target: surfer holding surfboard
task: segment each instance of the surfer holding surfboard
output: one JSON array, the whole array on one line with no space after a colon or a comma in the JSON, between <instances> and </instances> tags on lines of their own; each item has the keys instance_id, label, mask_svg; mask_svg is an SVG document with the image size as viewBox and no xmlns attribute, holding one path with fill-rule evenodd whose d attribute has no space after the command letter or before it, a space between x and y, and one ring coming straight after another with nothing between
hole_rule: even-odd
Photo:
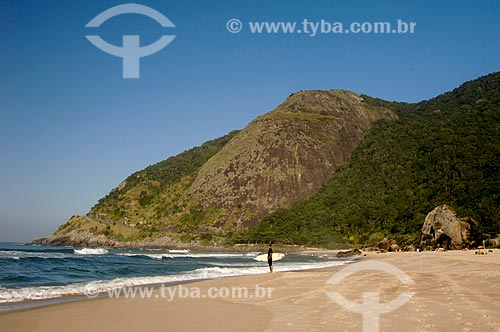
<instances>
[{"instance_id":1,"label":"surfer holding surfboard","mask_svg":"<svg viewBox=\"0 0 500 332\"><path fill-rule=\"evenodd\" d=\"M277 261L282 259L285 258L285 254L281 253L273 253L272 244L273 243L269 243L268 246L268 253L259 255L253 259L260 262L266 262L267 260L270 269L270 273L274 272L273 271L273 261Z\"/></svg>"},{"instance_id":2,"label":"surfer holding surfboard","mask_svg":"<svg viewBox=\"0 0 500 332\"><path fill-rule=\"evenodd\" d=\"M273 271L272 260L273 257L272 256L273 254L272 245L270 242L268 245L268 251L267 258L269 267L270 269L270 273L274 272Z\"/></svg>"}]
</instances>

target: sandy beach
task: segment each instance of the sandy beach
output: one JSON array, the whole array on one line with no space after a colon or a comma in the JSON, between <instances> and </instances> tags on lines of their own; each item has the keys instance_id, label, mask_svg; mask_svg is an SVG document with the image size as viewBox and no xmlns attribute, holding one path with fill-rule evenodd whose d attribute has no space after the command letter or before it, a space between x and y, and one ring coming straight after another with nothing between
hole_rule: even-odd
<instances>
[{"instance_id":1,"label":"sandy beach","mask_svg":"<svg viewBox=\"0 0 500 332\"><path fill-rule=\"evenodd\" d=\"M390 302L406 291L413 294L410 300L397 309L380 315L380 331L500 331L500 251L495 251L483 256L474 255L474 251L450 251L442 252L368 254L356 263L332 268L295 272L288 272L208 280L174 287L184 287L183 292L191 292L192 297L172 296L173 290L157 289L150 298L104 298L66 303L0 315L0 331L109 331L272 331L363 331L363 316L338 305L327 293L336 292L350 300L362 303L364 291L379 293L380 304ZM386 272L363 271L352 274L337 284L326 283L330 278L346 268L368 263L378 266L389 264L399 269L409 276L415 284L406 284ZM207 297L210 290L231 292L245 287L249 292L228 296L223 292L217 296Z\"/></svg>"}]
</instances>

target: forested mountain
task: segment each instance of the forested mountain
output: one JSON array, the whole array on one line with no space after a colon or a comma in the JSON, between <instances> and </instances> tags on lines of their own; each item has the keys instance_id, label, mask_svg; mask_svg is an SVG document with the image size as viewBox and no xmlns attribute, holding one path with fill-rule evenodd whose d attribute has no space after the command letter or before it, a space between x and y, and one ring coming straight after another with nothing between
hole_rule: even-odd
<instances>
[{"instance_id":1,"label":"forested mountain","mask_svg":"<svg viewBox=\"0 0 500 332\"><path fill-rule=\"evenodd\" d=\"M478 236L500 233L500 73L495 73L466 83L452 91L432 99L415 104L394 103L363 96L368 103L394 110L400 117L395 121L381 121L375 125L354 152L351 161L345 164L317 194L291 208L278 211L263 219L261 223L242 236L234 237L236 241L273 239L287 243L328 244L342 241L369 245L385 235L395 237L404 243L418 239L422 224L427 213L439 204L448 204L456 208L460 215L474 218L479 223Z\"/></svg>"},{"instance_id":2,"label":"forested mountain","mask_svg":"<svg viewBox=\"0 0 500 332\"><path fill-rule=\"evenodd\" d=\"M439 204L450 204L462 216L473 217L477 222L476 236L500 233L500 73L495 73L466 83L454 90L429 100L411 104L386 101L345 91L303 91L293 94L276 109L252 121L246 128L187 151L131 175L92 208L87 215L73 217L49 239L71 243L68 234L83 233L87 236L100 236L115 242L147 240L165 238L186 243L221 244L274 241L288 244L331 245L342 243L369 245L385 235L397 238L400 243L416 242L426 214Z\"/></svg>"}]
</instances>

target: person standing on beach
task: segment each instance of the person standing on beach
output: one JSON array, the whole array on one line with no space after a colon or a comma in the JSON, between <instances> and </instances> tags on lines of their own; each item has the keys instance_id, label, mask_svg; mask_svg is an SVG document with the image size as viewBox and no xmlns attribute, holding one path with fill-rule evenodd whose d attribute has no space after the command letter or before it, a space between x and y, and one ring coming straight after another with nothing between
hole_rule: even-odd
<instances>
[{"instance_id":1,"label":"person standing on beach","mask_svg":"<svg viewBox=\"0 0 500 332\"><path fill-rule=\"evenodd\" d=\"M268 245L268 253L267 257L270 270L270 273L273 273L272 258L273 251L272 249L272 245L270 242Z\"/></svg>"}]
</instances>

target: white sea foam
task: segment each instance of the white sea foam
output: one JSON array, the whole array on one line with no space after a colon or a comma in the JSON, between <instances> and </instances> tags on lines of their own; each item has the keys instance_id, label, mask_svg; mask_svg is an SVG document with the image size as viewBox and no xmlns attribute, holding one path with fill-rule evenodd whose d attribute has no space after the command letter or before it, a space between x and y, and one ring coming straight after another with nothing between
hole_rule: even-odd
<instances>
[{"instance_id":1,"label":"white sea foam","mask_svg":"<svg viewBox=\"0 0 500 332\"><path fill-rule=\"evenodd\" d=\"M139 256L143 256L155 259L172 258L235 258L248 257L248 254L230 253L190 253L192 252L181 253L179 252L175 253L169 249L169 253L156 254L134 253L119 253L116 255L122 256L135 257Z\"/></svg>"},{"instance_id":2,"label":"white sea foam","mask_svg":"<svg viewBox=\"0 0 500 332\"><path fill-rule=\"evenodd\" d=\"M141 257L139 256L148 257L154 259L158 259L160 260L164 258L174 258L174 256L169 254L145 254L127 253L118 253L117 255L121 256L134 257Z\"/></svg>"},{"instance_id":3,"label":"white sea foam","mask_svg":"<svg viewBox=\"0 0 500 332\"><path fill-rule=\"evenodd\" d=\"M174 255L174 257L181 257L200 258L233 258L242 257L246 256L244 254L232 253L189 253L191 254L179 255Z\"/></svg>"},{"instance_id":4,"label":"white sea foam","mask_svg":"<svg viewBox=\"0 0 500 332\"><path fill-rule=\"evenodd\" d=\"M173 250L168 250L170 254L171 253L182 254L186 254L190 252L190 250L188 249L171 249Z\"/></svg>"},{"instance_id":5,"label":"white sea foam","mask_svg":"<svg viewBox=\"0 0 500 332\"><path fill-rule=\"evenodd\" d=\"M107 254L108 252L108 250L107 249L99 248L83 248L81 249L74 249L74 253L76 254L83 255L98 255Z\"/></svg>"},{"instance_id":6,"label":"white sea foam","mask_svg":"<svg viewBox=\"0 0 500 332\"><path fill-rule=\"evenodd\" d=\"M37 252L9 250L0 250L0 259L12 259L17 260L23 258L40 258L44 259L55 258L67 258L72 256L64 253L56 252Z\"/></svg>"},{"instance_id":7,"label":"white sea foam","mask_svg":"<svg viewBox=\"0 0 500 332\"><path fill-rule=\"evenodd\" d=\"M154 284L169 283L173 282L234 276L249 275L267 273L268 271L267 265L263 264L262 266L236 267L206 267L186 272L182 274L161 276L145 277L118 278L106 281L104 280L93 281L88 283L81 283L62 286L47 286L29 287L14 289L4 288L0 287L0 303L10 303L28 300L33 300L55 298L70 295L80 295L88 291L89 287L93 290L100 292L106 292L115 288ZM293 271L329 267L346 264L350 261L327 261L329 262L278 264L274 268L275 272Z\"/></svg>"}]
</instances>

